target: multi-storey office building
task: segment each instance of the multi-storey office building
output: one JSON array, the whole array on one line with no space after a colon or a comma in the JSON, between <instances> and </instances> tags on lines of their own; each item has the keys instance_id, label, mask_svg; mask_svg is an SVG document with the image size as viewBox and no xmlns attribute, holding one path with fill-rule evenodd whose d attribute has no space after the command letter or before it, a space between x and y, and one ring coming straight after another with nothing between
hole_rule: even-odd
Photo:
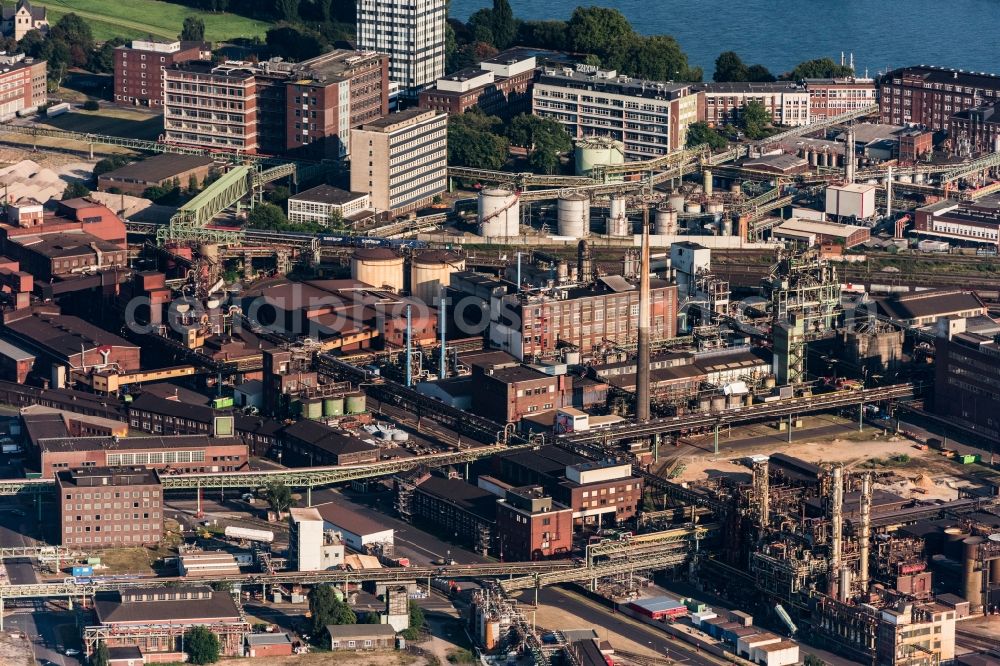
<instances>
[{"instance_id":1,"label":"multi-storey office building","mask_svg":"<svg viewBox=\"0 0 1000 666\"><path fill-rule=\"evenodd\" d=\"M388 59L385 55L345 50L337 50L300 63L290 63L274 60L262 63L228 62L218 65L202 60L177 63L164 69L164 120L166 140L171 143L267 154L291 153L320 158L341 158L349 153L351 129L388 113Z\"/></svg>"},{"instance_id":2,"label":"multi-storey office building","mask_svg":"<svg viewBox=\"0 0 1000 666\"><path fill-rule=\"evenodd\" d=\"M820 120L871 106L877 103L878 92L874 79L868 78L848 77L850 78L834 78L806 79L802 81L809 95L809 115L812 121Z\"/></svg>"},{"instance_id":3,"label":"multi-storey office building","mask_svg":"<svg viewBox=\"0 0 1000 666\"><path fill-rule=\"evenodd\" d=\"M748 82L716 83L696 84L695 88L704 95L702 120L712 125L720 125L734 123L740 116L746 105L751 102L758 102L764 106L771 118L772 122L779 125L800 126L810 123L810 94L803 86L790 82L756 83Z\"/></svg>"},{"instance_id":4,"label":"multi-storey office building","mask_svg":"<svg viewBox=\"0 0 1000 666\"><path fill-rule=\"evenodd\" d=\"M880 112L883 123L924 125L936 131L947 130L952 114L986 103L1000 101L1000 76L927 66L915 66L890 71L882 77L879 83L880 94L879 99Z\"/></svg>"},{"instance_id":5,"label":"multi-storey office building","mask_svg":"<svg viewBox=\"0 0 1000 666\"><path fill-rule=\"evenodd\" d=\"M483 61L477 66L455 72L437 80L436 84L420 93L419 104L420 108L437 110L457 115L477 106L484 114L507 118L531 111L531 94L538 57L547 53L533 49L513 48Z\"/></svg>"},{"instance_id":6,"label":"multi-storey office building","mask_svg":"<svg viewBox=\"0 0 1000 666\"><path fill-rule=\"evenodd\" d=\"M22 54L0 54L0 120L6 120L23 111L35 109L46 102L47 96L46 80L47 74L47 61L29 58Z\"/></svg>"},{"instance_id":7,"label":"multi-storey office building","mask_svg":"<svg viewBox=\"0 0 1000 666\"><path fill-rule=\"evenodd\" d=\"M971 332L965 332L965 320L959 320L949 328L958 331L949 337L937 337L936 350L935 412L948 418L991 439L1000 438L1000 418L995 407L1000 403L1000 336L989 337Z\"/></svg>"},{"instance_id":8,"label":"multi-storey office building","mask_svg":"<svg viewBox=\"0 0 1000 666\"><path fill-rule=\"evenodd\" d=\"M385 216L396 216L419 208L432 202L435 196L445 192L447 181L447 114L416 108L387 116L353 131L354 152L351 162L351 191L368 193L376 212Z\"/></svg>"},{"instance_id":9,"label":"multi-storey office building","mask_svg":"<svg viewBox=\"0 0 1000 666\"><path fill-rule=\"evenodd\" d=\"M119 104L153 107L160 107L163 103L163 70L172 64L210 57L210 52L206 52L205 45L200 42L160 42L145 40L133 40L130 45L117 47L114 52L114 103Z\"/></svg>"},{"instance_id":10,"label":"multi-storey office building","mask_svg":"<svg viewBox=\"0 0 1000 666\"><path fill-rule=\"evenodd\" d=\"M532 96L532 110L535 115L551 118L561 123L572 137L605 136L624 142L626 159L637 160L654 158L684 148L688 125L698 121L700 97L689 84L682 84L646 81L618 75L616 71L607 71L579 64L575 69L569 67L544 69L534 84Z\"/></svg>"},{"instance_id":11,"label":"multi-storey office building","mask_svg":"<svg viewBox=\"0 0 1000 666\"><path fill-rule=\"evenodd\" d=\"M141 467L88 467L63 471L56 475L59 498L61 543L67 545L102 548L154 544L161 540L163 529L162 487L156 471Z\"/></svg>"},{"instance_id":12,"label":"multi-storey office building","mask_svg":"<svg viewBox=\"0 0 1000 666\"><path fill-rule=\"evenodd\" d=\"M390 79L411 96L444 75L447 9L445 0L357 0L357 45L359 49L388 54L390 61Z\"/></svg>"}]
</instances>

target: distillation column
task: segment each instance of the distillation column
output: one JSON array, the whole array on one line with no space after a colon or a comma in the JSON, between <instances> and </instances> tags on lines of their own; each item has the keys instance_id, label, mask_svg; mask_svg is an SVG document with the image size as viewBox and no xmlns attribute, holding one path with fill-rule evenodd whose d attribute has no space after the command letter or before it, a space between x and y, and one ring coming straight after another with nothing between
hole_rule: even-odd
<instances>
[{"instance_id":1,"label":"distillation column","mask_svg":"<svg viewBox=\"0 0 1000 666\"><path fill-rule=\"evenodd\" d=\"M843 505L843 468L840 464L832 469L831 508L831 549L829 577L828 583L830 590L830 595L840 600L846 599L848 591L839 589L841 580L840 576L842 553Z\"/></svg>"},{"instance_id":2,"label":"distillation column","mask_svg":"<svg viewBox=\"0 0 1000 666\"><path fill-rule=\"evenodd\" d=\"M650 416L650 275L649 203L643 209L639 299L638 344L636 399L636 417L638 421L648 421Z\"/></svg>"},{"instance_id":3,"label":"distillation column","mask_svg":"<svg viewBox=\"0 0 1000 666\"><path fill-rule=\"evenodd\" d=\"M869 577L869 553L871 533L872 476L870 473L865 473L862 478L860 512L859 559L858 587L862 595L866 595L868 591Z\"/></svg>"}]
</instances>

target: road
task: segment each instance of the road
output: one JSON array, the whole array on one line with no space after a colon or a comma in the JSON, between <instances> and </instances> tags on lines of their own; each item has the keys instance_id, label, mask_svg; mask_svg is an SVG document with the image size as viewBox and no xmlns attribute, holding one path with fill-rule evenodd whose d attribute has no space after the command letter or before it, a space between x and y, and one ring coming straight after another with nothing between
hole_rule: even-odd
<instances>
[{"instance_id":1,"label":"road","mask_svg":"<svg viewBox=\"0 0 1000 666\"><path fill-rule=\"evenodd\" d=\"M18 609L4 617L4 628L8 631L20 631L31 640L33 655L39 664L51 663L60 666L82 666L82 655L70 656L60 653L60 649L70 648L82 651L79 641L69 646L62 645L58 627L62 625L73 625L75 633L76 619L74 613L65 611L55 612L47 610Z\"/></svg>"},{"instance_id":2,"label":"road","mask_svg":"<svg viewBox=\"0 0 1000 666\"><path fill-rule=\"evenodd\" d=\"M572 591L558 587L548 587L539 591L538 597L539 603L559 607L580 619L582 625L599 629L603 627L622 635L630 636L636 642L646 644L651 650L677 661L699 666L717 666L725 662L718 658L711 656L680 640L671 638L668 634L642 622L617 613ZM528 604L533 593L529 591L522 596L522 603ZM527 610L530 606L525 605L523 609Z\"/></svg>"},{"instance_id":3,"label":"road","mask_svg":"<svg viewBox=\"0 0 1000 666\"><path fill-rule=\"evenodd\" d=\"M437 536L382 512L391 510L392 499L389 492L370 495L381 510L377 510L359 502L350 496L332 489L313 490L312 497L314 505L329 502L334 502L347 505L350 509L395 530L395 555L410 558L413 563L420 565L431 564L432 560L450 558L461 564L489 563L489 559L455 544L447 542Z\"/></svg>"}]
</instances>

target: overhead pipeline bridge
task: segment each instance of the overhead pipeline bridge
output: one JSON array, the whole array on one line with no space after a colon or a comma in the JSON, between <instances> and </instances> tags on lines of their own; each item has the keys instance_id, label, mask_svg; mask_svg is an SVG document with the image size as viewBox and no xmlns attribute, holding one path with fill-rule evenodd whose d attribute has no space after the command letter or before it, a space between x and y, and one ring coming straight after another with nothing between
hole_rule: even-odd
<instances>
[{"instance_id":1,"label":"overhead pipeline bridge","mask_svg":"<svg viewBox=\"0 0 1000 666\"><path fill-rule=\"evenodd\" d=\"M614 560L594 565L549 572L532 574L500 581L500 587L507 593L523 590L540 588L545 586L576 582L593 582L604 577L670 568L687 562L691 555L690 551L665 552L644 554L640 559L624 559Z\"/></svg>"},{"instance_id":2,"label":"overhead pipeline bridge","mask_svg":"<svg viewBox=\"0 0 1000 666\"><path fill-rule=\"evenodd\" d=\"M863 117L875 114L879 111L878 105L872 105L840 114L822 120L818 120L802 126L793 128L765 138L751 142L749 146L759 149L785 140L802 136L818 130L830 128Z\"/></svg>"},{"instance_id":3,"label":"overhead pipeline bridge","mask_svg":"<svg viewBox=\"0 0 1000 666\"><path fill-rule=\"evenodd\" d=\"M641 423L633 422L598 430L560 435L555 438L556 444L569 448L580 445L597 445L703 427L719 427L760 419L810 413L850 406L915 397L918 387L907 383L861 390L850 390L796 398L729 409L714 413L660 418Z\"/></svg>"},{"instance_id":4,"label":"overhead pipeline bridge","mask_svg":"<svg viewBox=\"0 0 1000 666\"><path fill-rule=\"evenodd\" d=\"M249 585L297 584L305 585L326 583L337 584L368 582L399 583L422 579L439 577L454 579L533 575L540 573L553 573L574 568L574 564L566 559L540 562L512 562L440 566L388 567L358 571L334 570L309 572L279 571L274 573L214 574L208 579L213 582ZM0 584L0 600L22 598L81 597L107 591L138 589L204 582L204 578L169 577L119 578L109 576L93 578L76 583L72 577L56 582L42 582L22 585Z\"/></svg>"},{"instance_id":5,"label":"overhead pipeline bridge","mask_svg":"<svg viewBox=\"0 0 1000 666\"><path fill-rule=\"evenodd\" d=\"M461 167L449 166L448 171L448 177L495 183L510 183L516 185L519 190L534 186L544 186L567 187L598 183L593 178L582 176L565 176L536 174L529 172L508 172L467 167Z\"/></svg>"},{"instance_id":6,"label":"overhead pipeline bridge","mask_svg":"<svg viewBox=\"0 0 1000 666\"><path fill-rule=\"evenodd\" d=\"M385 476L426 466L444 466L471 462L503 452L517 450L526 445L512 446L498 445L475 447L455 451L403 458L367 464L252 471L191 473L185 474L163 474L161 480L164 490L201 489L250 489L263 487L272 482L281 482L292 488L315 488L364 479ZM38 495L52 493L55 487L54 479L0 479L0 497L22 494Z\"/></svg>"},{"instance_id":7,"label":"overhead pipeline bridge","mask_svg":"<svg viewBox=\"0 0 1000 666\"><path fill-rule=\"evenodd\" d=\"M950 183L956 180L970 176L989 168L1000 167L1000 152L995 152L947 171L940 176L940 183L945 184Z\"/></svg>"}]
</instances>

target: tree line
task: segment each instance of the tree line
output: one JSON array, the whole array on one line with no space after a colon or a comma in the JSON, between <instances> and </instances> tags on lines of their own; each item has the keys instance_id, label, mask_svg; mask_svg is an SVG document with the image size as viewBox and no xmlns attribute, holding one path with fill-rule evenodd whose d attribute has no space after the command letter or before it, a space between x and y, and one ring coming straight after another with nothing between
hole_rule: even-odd
<instances>
[{"instance_id":1,"label":"tree line","mask_svg":"<svg viewBox=\"0 0 1000 666\"><path fill-rule=\"evenodd\" d=\"M666 35L645 36L638 34L622 13L616 9L600 7L577 7L568 21L551 20L539 21L518 20L513 14L508 0L494 0L492 8L484 8L473 14L467 23L452 19L448 21L446 51L448 72L461 69L514 45L586 54L585 62L631 76L654 80L701 81L703 74L700 68L690 66L686 55L673 37Z\"/></svg>"},{"instance_id":2,"label":"tree line","mask_svg":"<svg viewBox=\"0 0 1000 666\"><path fill-rule=\"evenodd\" d=\"M494 170L499 170L507 163L511 145L526 149L528 166L534 173L555 174L561 170L560 154L572 150L572 142L568 133L557 121L528 114L520 114L505 124L499 117L486 115L476 107L463 114L450 116L448 123L448 164L455 166L463 166Z\"/></svg>"}]
</instances>

